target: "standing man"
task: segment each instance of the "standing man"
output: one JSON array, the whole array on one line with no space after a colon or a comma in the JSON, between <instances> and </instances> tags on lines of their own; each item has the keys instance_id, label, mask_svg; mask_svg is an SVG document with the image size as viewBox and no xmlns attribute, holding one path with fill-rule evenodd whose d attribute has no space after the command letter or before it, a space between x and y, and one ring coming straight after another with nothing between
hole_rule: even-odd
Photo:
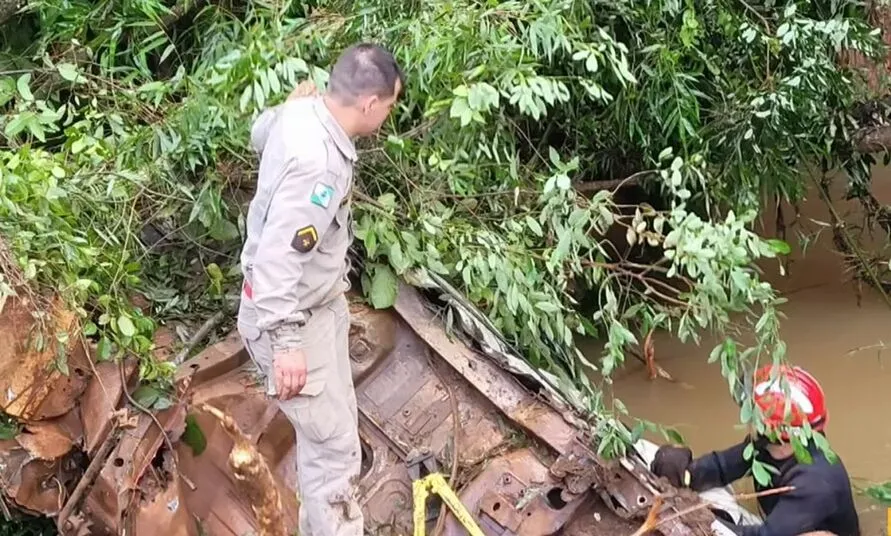
<instances>
[{"instance_id":1,"label":"standing man","mask_svg":"<svg viewBox=\"0 0 891 536\"><path fill-rule=\"evenodd\" d=\"M250 141L261 157L256 193L248 210L247 237L241 257L244 283L237 325L247 350L266 379L266 388L295 428L297 440L297 472L300 497L299 526L301 536L362 536L364 520L356 497L361 459L356 402L348 349L349 313L345 292L349 289L347 251L352 240L350 206L353 171L357 156L352 138L375 134L389 114L401 90L404 78L391 53L373 44L358 44L344 51L331 71L327 91L323 96L292 95L285 103L264 112L253 125Z\"/></svg>"}]
</instances>

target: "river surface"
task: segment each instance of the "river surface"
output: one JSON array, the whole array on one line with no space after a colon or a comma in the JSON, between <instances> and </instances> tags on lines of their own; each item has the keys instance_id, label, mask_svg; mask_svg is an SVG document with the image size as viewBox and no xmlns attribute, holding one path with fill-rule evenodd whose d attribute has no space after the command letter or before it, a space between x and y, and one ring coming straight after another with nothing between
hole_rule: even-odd
<instances>
[{"instance_id":1,"label":"river surface","mask_svg":"<svg viewBox=\"0 0 891 536\"><path fill-rule=\"evenodd\" d=\"M886 536L886 510L858 491L872 483L891 480L891 309L878 293L864 288L860 305L851 283L846 283L840 258L833 252L829 235L825 233L816 244L808 249L805 256L795 243L792 256L795 260L786 278L779 275L776 262L763 264L764 278L771 281L789 301L781 309L786 316L781 323L782 338L787 342L789 359L813 373L825 388L829 413L827 438L848 469L859 507L863 536ZM711 365L706 362L716 339L704 339L699 347L691 343L683 344L663 332L655 337L656 361L677 381L673 383L660 379L650 381L642 364L631 356L624 368L614 374L613 394L623 401L632 415L678 428L696 456L732 445L744 436L739 427L739 410L730 397L718 363ZM802 223L812 230L819 227L807 218L830 222L820 200L813 196L802 208ZM875 182L891 184L891 172L883 168L875 173ZM856 220L856 207L841 204L849 222ZM891 203L891 187L884 187L877 194L881 201ZM749 478L737 483L738 491L751 491ZM591 342L586 351L593 357L599 354L598 344ZM661 436L647 436L652 440L662 442ZM767 221L764 226L769 233L773 227ZM880 349L885 343L890 347L885 352ZM789 234L789 242L795 242L794 234ZM793 219L787 211L786 221Z\"/></svg>"}]
</instances>

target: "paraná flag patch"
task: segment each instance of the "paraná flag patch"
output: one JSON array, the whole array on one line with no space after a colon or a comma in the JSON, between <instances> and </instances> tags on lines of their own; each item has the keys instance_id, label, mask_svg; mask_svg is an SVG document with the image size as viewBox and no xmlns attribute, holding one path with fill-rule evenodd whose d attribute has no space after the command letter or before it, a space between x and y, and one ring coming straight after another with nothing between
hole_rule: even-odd
<instances>
[{"instance_id":1,"label":"paran\u00e1 flag patch","mask_svg":"<svg viewBox=\"0 0 891 536\"><path fill-rule=\"evenodd\" d=\"M311 202L314 204L323 208L328 208L334 193L334 188L329 185L318 182L314 185L311 197Z\"/></svg>"}]
</instances>

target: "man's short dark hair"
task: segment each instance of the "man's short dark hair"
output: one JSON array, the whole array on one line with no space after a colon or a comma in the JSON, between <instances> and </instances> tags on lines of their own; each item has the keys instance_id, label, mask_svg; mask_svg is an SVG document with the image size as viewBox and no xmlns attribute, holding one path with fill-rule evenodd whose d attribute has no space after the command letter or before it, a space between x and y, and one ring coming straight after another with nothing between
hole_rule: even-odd
<instances>
[{"instance_id":1,"label":"man's short dark hair","mask_svg":"<svg viewBox=\"0 0 891 536\"><path fill-rule=\"evenodd\" d=\"M397 79L404 86L404 76L393 55L383 47L369 43L359 43L345 50L338 59L331 72L328 83L328 90L332 96L346 102L354 102L358 97L374 95L380 98L389 98L393 96Z\"/></svg>"}]
</instances>

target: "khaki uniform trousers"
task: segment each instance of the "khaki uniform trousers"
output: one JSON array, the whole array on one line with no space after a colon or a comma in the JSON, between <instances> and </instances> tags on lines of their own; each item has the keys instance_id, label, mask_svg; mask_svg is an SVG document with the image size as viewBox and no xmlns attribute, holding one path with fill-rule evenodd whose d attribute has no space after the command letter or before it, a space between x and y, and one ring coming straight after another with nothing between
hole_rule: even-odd
<instances>
[{"instance_id":1,"label":"khaki uniform trousers","mask_svg":"<svg viewBox=\"0 0 891 536\"><path fill-rule=\"evenodd\" d=\"M299 527L301 536L361 536L363 532L363 516L356 497L361 463L361 450L358 432L357 406L349 355L349 310L346 297L342 294L329 302L310 310L311 316L300 330L307 363L307 382L300 394L287 401L275 400L295 429L297 442L297 474L300 498ZM272 364L273 354L268 336L256 328L256 313L250 301L243 296L238 321L238 328L248 352L266 381L267 394L275 396L275 378Z\"/></svg>"}]
</instances>

